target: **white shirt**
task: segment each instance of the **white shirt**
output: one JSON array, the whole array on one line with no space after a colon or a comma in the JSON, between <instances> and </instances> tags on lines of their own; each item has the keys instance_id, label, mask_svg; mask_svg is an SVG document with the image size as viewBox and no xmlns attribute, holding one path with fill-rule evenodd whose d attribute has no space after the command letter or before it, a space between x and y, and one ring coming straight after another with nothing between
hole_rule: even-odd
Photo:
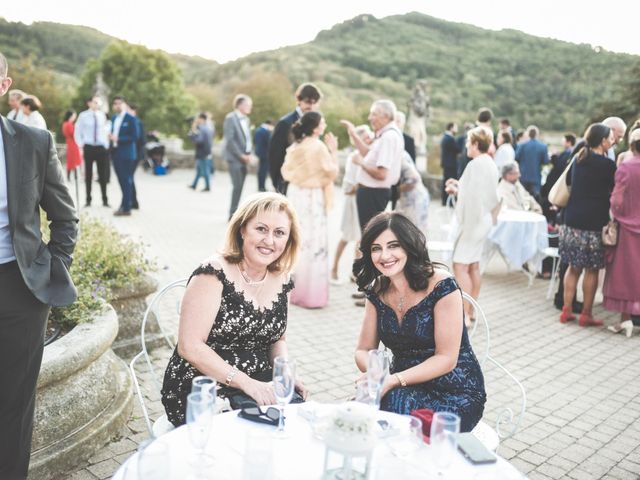
<instances>
[{"instance_id":1,"label":"white shirt","mask_svg":"<svg viewBox=\"0 0 640 480\"><path fill-rule=\"evenodd\" d=\"M121 127L124 117L125 116L127 112L123 110L121 113L116 116L113 122L113 124L112 133L117 136L119 135L119 131Z\"/></svg>"},{"instance_id":2,"label":"white shirt","mask_svg":"<svg viewBox=\"0 0 640 480\"><path fill-rule=\"evenodd\" d=\"M494 159L499 173L501 176L503 166L515 162L515 152L511 144L505 143L499 146L495 154Z\"/></svg>"},{"instance_id":3,"label":"white shirt","mask_svg":"<svg viewBox=\"0 0 640 480\"><path fill-rule=\"evenodd\" d=\"M89 109L80 113L75 124L75 130L74 137L77 144L81 149L84 145L101 146L108 148L107 130L105 126L107 122L105 114L101 110L95 111Z\"/></svg>"},{"instance_id":4,"label":"white shirt","mask_svg":"<svg viewBox=\"0 0 640 480\"><path fill-rule=\"evenodd\" d=\"M39 111L34 111L27 115L25 114L21 123L25 125L45 130L47 130L46 122L42 116Z\"/></svg>"},{"instance_id":5,"label":"white shirt","mask_svg":"<svg viewBox=\"0 0 640 480\"><path fill-rule=\"evenodd\" d=\"M0 264L7 263L16 259L13 249L9 225L7 181L6 163L5 158L2 131L0 128Z\"/></svg>"},{"instance_id":6,"label":"white shirt","mask_svg":"<svg viewBox=\"0 0 640 480\"><path fill-rule=\"evenodd\" d=\"M20 123L23 123L24 119L24 114L20 108L16 109L14 109L10 111L7 115L8 119L16 121Z\"/></svg>"},{"instance_id":7,"label":"white shirt","mask_svg":"<svg viewBox=\"0 0 640 480\"><path fill-rule=\"evenodd\" d=\"M376 168L383 167L387 169L387 174L384 180L378 180L369 175L364 168L359 170L356 178L358 183L366 187L373 188L389 188L397 183L400 177L401 166L402 162L402 154L404 151L404 139L400 131L393 121L391 121L376 133L376 137L363 161L365 165Z\"/></svg>"},{"instance_id":8,"label":"white shirt","mask_svg":"<svg viewBox=\"0 0 640 480\"><path fill-rule=\"evenodd\" d=\"M244 133L246 141L245 149L245 153L250 153L253 147L252 142L250 131L250 121L247 116L242 114L238 111L236 111L236 114Z\"/></svg>"}]
</instances>

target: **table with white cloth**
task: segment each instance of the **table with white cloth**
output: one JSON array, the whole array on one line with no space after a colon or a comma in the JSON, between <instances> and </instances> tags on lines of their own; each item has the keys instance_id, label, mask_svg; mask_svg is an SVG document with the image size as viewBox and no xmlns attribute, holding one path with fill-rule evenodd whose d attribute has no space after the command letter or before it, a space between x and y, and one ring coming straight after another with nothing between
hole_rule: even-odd
<instances>
[{"instance_id":1,"label":"table with white cloth","mask_svg":"<svg viewBox=\"0 0 640 480\"><path fill-rule=\"evenodd\" d=\"M497 251L513 269L522 269L522 265L529 264L529 272L535 271L540 272L542 268L542 261L545 256L544 252L548 246L547 220L543 215L530 211L509 210L502 210L498 217L496 225L492 228L484 248L482 265L485 266Z\"/></svg>"},{"instance_id":2,"label":"table with white cloth","mask_svg":"<svg viewBox=\"0 0 640 480\"><path fill-rule=\"evenodd\" d=\"M215 458L209 479L234 479L306 480L321 479L325 457L325 444L314 435L311 422L299 414L300 405L288 405L285 411L286 427L289 437L284 439L274 438L275 427L252 422L238 417L238 411L225 412L214 417L206 452ZM379 438L373 454L370 480L386 478L425 479L435 478L513 480L525 478L511 464L499 456L494 464L473 465L458 452L454 454L453 459L444 477L438 477L434 465L432 448L424 443L415 453L401 459L393 455L386 445L384 438ZM190 462L194 457L195 453L189 441L188 426L184 425L162 436L155 442L164 442L168 447L170 460L164 479L185 479L194 472ZM247 437L257 432L264 437L270 460L261 460L258 465L251 465L251 460L259 457L255 453L245 455ZM113 478L117 480L138 480L137 462L140 454L136 453L123 464ZM387 420L391 424L401 418L396 414L385 412L377 412L378 418ZM325 404L316 404L328 408L333 407ZM248 469L253 469L253 473L248 473Z\"/></svg>"}]
</instances>

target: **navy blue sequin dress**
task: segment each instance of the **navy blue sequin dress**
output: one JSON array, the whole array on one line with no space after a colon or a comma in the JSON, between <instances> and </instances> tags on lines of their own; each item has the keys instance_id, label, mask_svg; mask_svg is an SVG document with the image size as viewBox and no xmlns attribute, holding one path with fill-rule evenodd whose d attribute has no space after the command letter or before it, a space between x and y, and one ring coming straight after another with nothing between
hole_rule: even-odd
<instances>
[{"instance_id":1,"label":"navy blue sequin dress","mask_svg":"<svg viewBox=\"0 0 640 480\"><path fill-rule=\"evenodd\" d=\"M461 417L461 431L471 431L480 420L482 416L486 399L483 376L478 362L470 344L466 328L463 324L462 340L457 364L454 370L445 375L423 383L391 390L381 401L382 410L408 415L413 410L424 408L455 413ZM405 370L421 363L435 354L434 322L434 308L438 300L451 293L460 290L454 278L449 277L438 282L430 293L416 305L406 311L402 324L399 325L395 312L371 291L366 294L377 310L377 326L379 338L393 353L391 373Z\"/></svg>"}]
</instances>

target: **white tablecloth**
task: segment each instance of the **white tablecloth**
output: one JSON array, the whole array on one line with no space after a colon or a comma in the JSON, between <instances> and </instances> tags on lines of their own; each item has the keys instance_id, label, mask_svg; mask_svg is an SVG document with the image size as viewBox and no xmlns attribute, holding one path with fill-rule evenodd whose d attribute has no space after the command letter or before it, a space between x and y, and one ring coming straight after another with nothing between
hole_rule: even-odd
<instances>
[{"instance_id":1,"label":"white tablecloth","mask_svg":"<svg viewBox=\"0 0 640 480\"><path fill-rule=\"evenodd\" d=\"M497 249L513 268L520 269L524 264L529 263L533 264L537 271L541 271L541 262L544 257L544 249L548 247L547 226L546 218L542 215L531 211L504 210L499 214L497 223L491 230L485 249L485 256L487 262Z\"/></svg>"},{"instance_id":2,"label":"white tablecloth","mask_svg":"<svg viewBox=\"0 0 640 480\"><path fill-rule=\"evenodd\" d=\"M321 478L325 452L324 444L313 436L309 422L298 415L298 405L289 405L286 409L286 430L292 435L286 439L268 439L272 446L272 457L273 473L269 476L265 465L259 475L244 476L245 462L245 444L248 432L259 430L270 433L275 431L274 427L259 424L239 418L236 411L222 414L215 417L209 442L205 451L215 457L215 466L212 470L211 478L237 479L312 480ZM381 438L374 453L371 480L386 479L422 479L437 478L434 471L432 453L429 446L425 444L417 453L403 460L393 456ZM457 453L444 479L471 479L514 480L524 478L514 467L501 457L493 464L474 466ZM191 469L189 462L194 454L189 441L187 427L183 426L166 434L156 441L166 442L170 452L170 469L165 479L186 479ZM137 480L137 452L115 473L114 480ZM391 423L400 416L380 411L380 418L385 418Z\"/></svg>"}]
</instances>

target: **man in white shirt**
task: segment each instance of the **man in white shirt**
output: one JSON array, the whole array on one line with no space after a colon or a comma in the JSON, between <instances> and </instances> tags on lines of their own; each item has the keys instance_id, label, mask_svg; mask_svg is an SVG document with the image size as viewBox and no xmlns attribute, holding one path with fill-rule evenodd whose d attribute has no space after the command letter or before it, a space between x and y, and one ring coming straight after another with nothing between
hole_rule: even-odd
<instances>
[{"instance_id":1,"label":"man in white shirt","mask_svg":"<svg viewBox=\"0 0 640 480\"><path fill-rule=\"evenodd\" d=\"M107 153L109 145L105 126L107 121L106 115L101 109L101 99L97 96L91 96L86 102L88 108L79 114L75 127L75 138L76 142L83 152L85 167L86 206L90 206L92 199L92 190L93 168L95 162L102 195L103 206L108 207L107 186L110 174L110 165Z\"/></svg>"},{"instance_id":2,"label":"man in white shirt","mask_svg":"<svg viewBox=\"0 0 640 480\"><path fill-rule=\"evenodd\" d=\"M368 119L375 133L375 139L369 146L356 133L355 125L348 121L342 119L341 123L346 126L351 139L363 158L353 162L361 167L356 178L359 185L356 196L356 200L361 228L363 230L370 219L379 213L385 210L391 195L391 186L398 182L400 175L402 155L404 148L404 139L401 132L395 123L396 108L394 103L389 100L377 100L372 104Z\"/></svg>"},{"instance_id":3,"label":"man in white shirt","mask_svg":"<svg viewBox=\"0 0 640 480\"><path fill-rule=\"evenodd\" d=\"M519 166L517 162L513 161L502 166L501 173L502 179L499 183L497 189L498 196L502 199L503 205L508 209L524 211L531 211L542 214L542 209L531 194L526 190L519 180L520 176Z\"/></svg>"},{"instance_id":4,"label":"man in white shirt","mask_svg":"<svg viewBox=\"0 0 640 480\"><path fill-rule=\"evenodd\" d=\"M233 214L238 206L247 172L247 166L251 158L250 154L253 148L250 130L250 120L248 116L251 112L252 108L252 100L248 95L240 94L233 99L234 110L226 115L223 126L224 145L223 158L227 161L233 187L232 192L229 219Z\"/></svg>"},{"instance_id":5,"label":"man in white shirt","mask_svg":"<svg viewBox=\"0 0 640 480\"><path fill-rule=\"evenodd\" d=\"M21 104L22 99L26 97L26 94L22 91L18 89L14 89L9 91L8 96L8 103L11 109L7 116L8 119L23 123L24 119L24 115L22 111Z\"/></svg>"}]
</instances>

